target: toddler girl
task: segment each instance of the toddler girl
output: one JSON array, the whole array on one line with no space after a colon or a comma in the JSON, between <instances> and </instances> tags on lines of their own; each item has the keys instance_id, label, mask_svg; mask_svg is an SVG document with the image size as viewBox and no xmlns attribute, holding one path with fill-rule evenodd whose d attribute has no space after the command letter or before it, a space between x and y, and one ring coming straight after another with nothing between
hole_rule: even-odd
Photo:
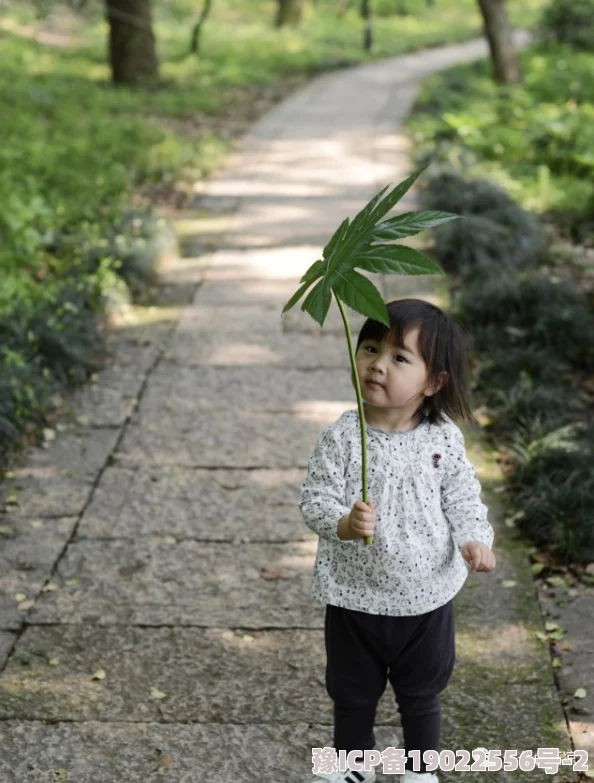
<instances>
[{"instance_id":1,"label":"toddler girl","mask_svg":"<svg viewBox=\"0 0 594 783\"><path fill-rule=\"evenodd\" d=\"M360 424L357 409L347 411L322 431L309 462L307 477L301 487L299 506L307 526L320 536L313 575L313 599L325 604L326 688L334 704L334 747L336 752L375 749L374 722L377 705L389 680L401 717L407 761L402 783L437 782L437 775L427 772L422 753L440 749L440 693L446 688L455 664L454 599L471 571L494 571L495 559L491 549L494 533L480 497L481 486L465 453L464 437L454 419L474 421L469 404L467 349L461 326L431 303L418 299L400 299L387 304L391 328L369 318L357 338L356 361L366 420L368 504L362 501ZM375 781L375 771L354 770L361 758L345 772L332 768L308 778L313 783L359 783ZM410 751L420 752L420 766L413 772ZM365 536L374 536L371 545L364 544Z\"/></svg>"}]
</instances>

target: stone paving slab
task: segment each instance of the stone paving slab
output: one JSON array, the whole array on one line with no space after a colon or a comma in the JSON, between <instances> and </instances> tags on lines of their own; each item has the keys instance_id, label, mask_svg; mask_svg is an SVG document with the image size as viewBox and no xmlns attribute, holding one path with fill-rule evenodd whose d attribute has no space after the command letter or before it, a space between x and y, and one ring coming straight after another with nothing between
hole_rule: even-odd
<instances>
[{"instance_id":1,"label":"stone paving slab","mask_svg":"<svg viewBox=\"0 0 594 783\"><path fill-rule=\"evenodd\" d=\"M17 633L12 633L8 631L0 631L0 668L3 667L8 657L10 651L17 637Z\"/></svg>"},{"instance_id":2,"label":"stone paving slab","mask_svg":"<svg viewBox=\"0 0 594 783\"><path fill-rule=\"evenodd\" d=\"M136 780L171 779L178 783L195 783L203 777L222 783L251 783L255 780L278 780L280 775L288 783L303 783L311 769L311 747L332 746L332 736L328 725L307 723L238 725L231 724L139 723L114 723L94 722L45 724L39 721L10 720L0 724L0 739L4 752L0 757L0 780L7 783L46 783L61 774L63 780L73 780L77 783L122 783L122 770L130 770ZM496 772L497 780L506 783L563 783L572 779L567 772L550 775L539 769L529 772ZM389 746L402 747L399 728L381 727L376 730L376 747L381 750ZM441 772L440 777L446 783L462 780L466 783L478 783L485 780L485 772ZM381 769L376 779L382 783L395 780L395 775L382 774ZM453 737L446 714L445 735Z\"/></svg>"},{"instance_id":3,"label":"stone paving slab","mask_svg":"<svg viewBox=\"0 0 594 783\"><path fill-rule=\"evenodd\" d=\"M561 656L562 666L556 672L559 679L561 692L568 702L568 718L571 732L576 748L585 750L589 753L590 759L594 759L594 665L594 639L592 635L592 622L594 615L594 588L579 584L571 591L562 587L549 590L541 586L540 599L543 606L546 620L555 622L567 632L565 640L557 645L556 651ZM585 693L585 698L577 698L574 694L583 687ZM557 601L564 601L563 607L558 605Z\"/></svg>"},{"instance_id":4,"label":"stone paving slab","mask_svg":"<svg viewBox=\"0 0 594 783\"><path fill-rule=\"evenodd\" d=\"M234 542L304 540L316 537L303 522L298 506L299 488L303 478L301 470L206 470L156 466L152 468L124 469L113 467L105 471L77 530L77 539L107 537L173 536L177 538Z\"/></svg>"},{"instance_id":5,"label":"stone paving slab","mask_svg":"<svg viewBox=\"0 0 594 783\"><path fill-rule=\"evenodd\" d=\"M120 428L92 428L79 424L64 432L58 432L55 440L46 443L47 448L29 447L19 455L20 466L12 470L13 478L0 484L0 499L4 502L8 495L16 494L17 503L10 505L10 514L15 516L32 517L50 517L73 516L81 513L98 474L115 446L120 435Z\"/></svg>"},{"instance_id":6,"label":"stone paving slab","mask_svg":"<svg viewBox=\"0 0 594 783\"><path fill-rule=\"evenodd\" d=\"M119 448L118 457L123 464L168 465L213 468L270 468L281 469L306 466L321 429L339 417L345 410L356 409L356 404L328 403L321 402L294 404L295 414L282 412L270 413L251 410L224 409L224 416L214 416L212 411L205 410L198 415L193 411L168 410L165 402L158 421L151 417L137 416L128 428Z\"/></svg>"},{"instance_id":7,"label":"stone paving slab","mask_svg":"<svg viewBox=\"0 0 594 783\"><path fill-rule=\"evenodd\" d=\"M54 580L59 589L41 594L28 619L31 624L94 622L101 625L121 624L166 625L216 625L260 628L291 627L317 628L324 624L318 608L310 598L311 573L315 557L316 540L282 544L244 544L238 549L237 545L186 540L176 544L144 540L134 542L88 540L72 543L60 563ZM262 569L282 572L279 579L267 579L262 576ZM66 579L79 578L76 585L66 585Z\"/></svg>"},{"instance_id":8,"label":"stone paving slab","mask_svg":"<svg viewBox=\"0 0 594 783\"><path fill-rule=\"evenodd\" d=\"M164 407L176 415L209 415L219 417L225 416L226 409L238 409L254 411L291 411L295 405L319 402L334 402L348 406L356 407L355 389L351 383L350 365L341 369L331 369L319 366L305 372L303 368L249 366L215 367L206 365L186 367L164 361L153 374L150 385L143 397L139 409L139 416L156 419L161 415Z\"/></svg>"},{"instance_id":9,"label":"stone paving slab","mask_svg":"<svg viewBox=\"0 0 594 783\"><path fill-rule=\"evenodd\" d=\"M136 721L161 720L165 722L292 723L297 716L307 722L332 723L332 704L325 691L325 655L323 630L284 629L259 631L230 630L225 628L147 628L111 626L63 625L29 627L19 639L14 656L0 677L0 716L20 719ZM455 690L464 694L465 699L480 699L473 691L476 669L480 669L487 694L500 686L523 686L527 701L533 701L544 691L550 690L550 671L543 669L540 677L534 677L533 658L529 640L521 638L521 631L514 634L508 649L494 649L501 628L485 628L481 640L462 626L457 641L457 669ZM383 725L400 723L392 690L388 683L375 722ZM150 697L153 686L167 695L161 701ZM101 681L92 677L100 668L107 674ZM21 663L26 655L28 664Z\"/></svg>"},{"instance_id":10,"label":"stone paving slab","mask_svg":"<svg viewBox=\"0 0 594 783\"><path fill-rule=\"evenodd\" d=\"M178 333L165 354L165 359L175 361L188 367L197 365L226 366L240 365L245 366L261 365L306 368L318 367L333 368L350 368L347 343L343 334L320 332L315 335L294 333L289 339L283 334L273 334L264 344L260 335L247 333L226 334L224 343L216 334L202 334L198 331Z\"/></svg>"},{"instance_id":11,"label":"stone paving slab","mask_svg":"<svg viewBox=\"0 0 594 783\"><path fill-rule=\"evenodd\" d=\"M214 254L204 260L203 281L235 283L258 285L264 282L283 281L289 279L298 281L312 264L321 257L324 242L311 245L301 244L290 246L259 247L254 250L221 248ZM201 296L199 290L195 297Z\"/></svg>"},{"instance_id":12,"label":"stone paving slab","mask_svg":"<svg viewBox=\"0 0 594 783\"><path fill-rule=\"evenodd\" d=\"M77 517L65 517L53 519L26 519L19 517L11 519L3 519L3 523L13 531L13 536L4 541L0 550L0 629L20 629L25 620L27 610L26 603L35 599L51 572L53 566L59 556L77 521Z\"/></svg>"},{"instance_id":13,"label":"stone paving slab","mask_svg":"<svg viewBox=\"0 0 594 783\"><path fill-rule=\"evenodd\" d=\"M100 372L96 383L89 383L79 388L72 394L71 407L76 413L77 419L84 421L92 426L115 426L123 424L134 408L147 374L163 347L167 332L172 328L170 324L157 327L153 325L152 332L130 325L127 329L132 333L124 340L118 332L107 341L106 349L110 355L109 366Z\"/></svg>"},{"instance_id":14,"label":"stone paving slab","mask_svg":"<svg viewBox=\"0 0 594 783\"><path fill-rule=\"evenodd\" d=\"M267 724L257 725L163 723L150 722L134 723L84 722L47 725L39 721L11 721L0 722L0 780L4 783L45 783L63 780L78 783L122 783L128 781L172 780L176 783L197 783L205 777L218 783L252 783L256 780L276 780L280 774L288 783L300 783L304 772L311 771L311 746L331 745L331 733L328 726L298 722L282 725ZM386 740L394 735L393 730L382 730Z\"/></svg>"}]
</instances>

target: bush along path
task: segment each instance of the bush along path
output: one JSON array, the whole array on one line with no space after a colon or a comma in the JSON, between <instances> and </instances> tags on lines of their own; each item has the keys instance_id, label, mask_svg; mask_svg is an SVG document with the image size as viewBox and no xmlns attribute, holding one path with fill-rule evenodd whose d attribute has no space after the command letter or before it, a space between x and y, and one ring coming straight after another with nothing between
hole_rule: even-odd
<instances>
[{"instance_id":1,"label":"bush along path","mask_svg":"<svg viewBox=\"0 0 594 783\"><path fill-rule=\"evenodd\" d=\"M439 262L457 280L453 312L474 334L475 390L485 434L499 451L504 480L505 523L511 534L526 542L546 624L541 639L549 644L556 680L576 746L594 754L594 733L589 715L594 714L594 673L591 666L594 607L594 484L591 467L594 439L591 411L594 400L591 369L594 363L594 270L591 243L591 215L577 191L592 184L582 178L587 161L580 152L589 132L585 119L593 97L582 92L576 113L569 120L560 108L555 133L567 133L569 121L573 127L563 145L563 162L551 139L550 70L561 66L575 94L589 89L594 55L553 46L542 49L537 45L523 54L527 85L509 95L486 84L483 64L453 69L427 82L409 124L418 144L414 157L420 162L435 144L438 160L421 200L428 209L448 208L463 213L466 220L435 230L435 249ZM541 216L522 207L495 183L498 179L525 204L540 208ZM488 93L494 110L490 117L477 109ZM505 127L497 120L504 103L513 118ZM549 143L542 143L547 122Z\"/></svg>"},{"instance_id":2,"label":"bush along path","mask_svg":"<svg viewBox=\"0 0 594 783\"><path fill-rule=\"evenodd\" d=\"M353 216L385 182L401 181L410 170L407 146L400 130L422 77L451 63L486 55L482 41L381 62L318 78L255 124L233 161L210 182L199 212L179 217L183 257L171 265L171 281L194 283L196 293L160 352L146 359L148 367L131 414L119 422L77 422L57 432L44 449L31 449L6 486L4 525L12 531L1 553L0 649L4 657L0 674L0 780L39 783L49 778L83 783L140 783L158 772L183 783L205 776L227 783L283 777L296 783L311 769L311 748L331 744L332 709L324 688L323 608L311 602L310 591L316 540L303 525L297 505L298 489L320 428L354 405L341 316L334 308L319 334L306 314L293 310L280 319L281 309L345 212ZM500 504L503 478L481 430L466 432L469 455L477 467L496 534L497 572L471 576L456 600L458 635L456 671L443 699L443 748L572 749L556 687L525 547L508 534ZM446 282L430 277L380 278L375 281L386 300L415 294L451 308ZM378 748L403 744L395 708L387 692L378 710ZM575 780L567 765L551 776L542 769L498 772L501 780ZM165 320L158 307L142 330L149 341ZM203 250L209 234L218 245L208 257ZM349 321L356 331L363 320L348 309ZM442 772L444 781L455 780L459 772ZM482 780L482 772L468 772L468 780ZM402 209L416 208L412 194Z\"/></svg>"}]
</instances>

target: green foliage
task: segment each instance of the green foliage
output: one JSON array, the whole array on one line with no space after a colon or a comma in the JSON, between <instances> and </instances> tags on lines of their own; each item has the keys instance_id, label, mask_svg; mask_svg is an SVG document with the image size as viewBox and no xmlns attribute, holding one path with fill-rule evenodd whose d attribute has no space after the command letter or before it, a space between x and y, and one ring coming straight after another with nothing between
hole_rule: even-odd
<instances>
[{"instance_id":1,"label":"green foliage","mask_svg":"<svg viewBox=\"0 0 594 783\"><path fill-rule=\"evenodd\" d=\"M0 453L31 418L40 419L59 389L89 373L105 308L124 299L150 279L153 261L147 240L155 238L150 219L144 215L138 232L133 218L121 218L131 204L143 203L155 193L188 192L189 184L203 178L219 164L231 141L226 127L239 113L256 114L260 88L286 79L295 84L315 72L368 59L361 46L362 26L355 3L338 24L335 0L318 0L301 29L277 31L273 26L273 0L234 0L216 4L204 32L201 58L188 56L189 33L197 12L195 0L154 0L154 19L163 83L154 89L112 89L106 54L103 4L55 0L7 0L2 9L0 52L0 112L2 131L0 159ZM396 54L424 46L466 39L481 31L475 0L444 0L428 10L424 0L409 0L412 15L376 21L374 57ZM59 32L64 5L81 6L80 14L66 16L65 37L73 37L64 47L41 43L31 33L43 28L55 8L62 8L55 21ZM514 10L516 23L533 23L542 0L529 0Z\"/></svg>"},{"instance_id":2,"label":"green foliage","mask_svg":"<svg viewBox=\"0 0 594 783\"><path fill-rule=\"evenodd\" d=\"M544 273L525 271L512 275L500 275L495 271L491 276L466 283L457 301L457 307L462 318L472 326L477 352L488 354L496 345L523 344L533 349L545 349L558 361L562 361L577 370L586 369L594 364L594 316L580 291L569 281L558 278L550 278Z\"/></svg>"},{"instance_id":3,"label":"green foliage","mask_svg":"<svg viewBox=\"0 0 594 783\"><path fill-rule=\"evenodd\" d=\"M523 514L517 524L521 530L546 549L561 553L567 561L588 562L594 560L594 474L591 469L594 456L594 426L580 427L574 424L567 424L556 428L529 442L519 437L512 448L516 467L508 485L516 505L522 508Z\"/></svg>"},{"instance_id":4,"label":"green foliage","mask_svg":"<svg viewBox=\"0 0 594 783\"><path fill-rule=\"evenodd\" d=\"M594 55L574 52L564 46L533 47L521 55L525 84L512 86L499 86L491 78L487 61L461 66L427 80L410 123L418 161L424 164L428 159L447 164L463 175L490 179L499 184L526 209L556 214L561 227L571 226L574 231L583 216L583 207L594 195L594 82L592 78Z\"/></svg>"},{"instance_id":5,"label":"green foliage","mask_svg":"<svg viewBox=\"0 0 594 783\"><path fill-rule=\"evenodd\" d=\"M566 44L578 50L594 51L594 0L553 0L543 11L539 29L540 37L545 41Z\"/></svg>"},{"instance_id":6,"label":"green foliage","mask_svg":"<svg viewBox=\"0 0 594 783\"><path fill-rule=\"evenodd\" d=\"M540 258L543 248L543 235L538 218L519 207L503 190L485 180L466 180L451 172L445 172L430 179L424 194L424 203L431 209L450 209L463 216L462 220L440 226L435 233L435 242L440 260L448 272L468 277L475 276L481 277L495 269L502 271L534 265Z\"/></svg>"},{"instance_id":7,"label":"green foliage","mask_svg":"<svg viewBox=\"0 0 594 783\"><path fill-rule=\"evenodd\" d=\"M323 260L316 261L301 278L302 285L283 308L283 314L292 308L312 284L316 283L305 299L301 307L323 326L329 308L332 293L354 310L389 326L390 322L382 296L368 278L356 272L356 268L373 273L420 274L442 273L441 269L424 255L409 247L389 243L394 240L414 235L427 228L442 224L458 217L450 213L434 211L408 213L382 220L407 192L419 176L420 171L387 192L390 186L384 187L350 222L347 217L338 227L323 251Z\"/></svg>"}]
</instances>

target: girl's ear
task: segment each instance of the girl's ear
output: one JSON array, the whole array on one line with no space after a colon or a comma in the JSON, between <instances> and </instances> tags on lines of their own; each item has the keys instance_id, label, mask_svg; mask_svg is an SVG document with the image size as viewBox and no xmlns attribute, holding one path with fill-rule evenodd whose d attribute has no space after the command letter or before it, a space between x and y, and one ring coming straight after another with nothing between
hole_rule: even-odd
<instances>
[{"instance_id":1,"label":"girl's ear","mask_svg":"<svg viewBox=\"0 0 594 783\"><path fill-rule=\"evenodd\" d=\"M448 378L448 374L446 371L442 371L439 375L439 379L434 385L430 387L430 395L428 396L432 396L440 391L447 382Z\"/></svg>"}]
</instances>

